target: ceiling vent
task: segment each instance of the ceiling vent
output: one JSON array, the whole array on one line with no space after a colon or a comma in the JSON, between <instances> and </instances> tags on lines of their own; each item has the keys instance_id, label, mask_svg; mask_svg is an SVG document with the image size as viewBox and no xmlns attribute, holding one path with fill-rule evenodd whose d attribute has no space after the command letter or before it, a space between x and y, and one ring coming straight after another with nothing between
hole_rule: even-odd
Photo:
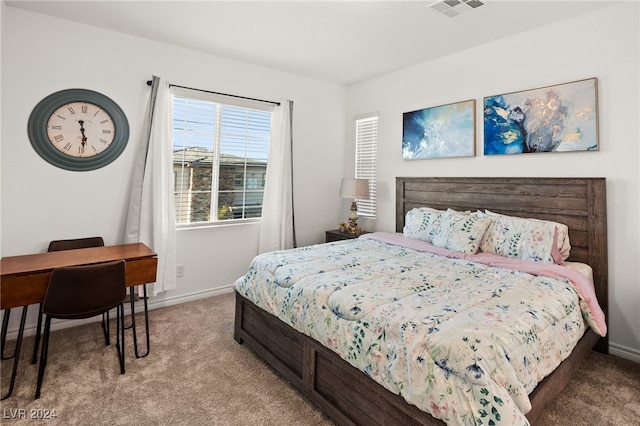
<instances>
[{"instance_id":1,"label":"ceiling vent","mask_svg":"<svg viewBox=\"0 0 640 426\"><path fill-rule=\"evenodd\" d=\"M459 15L467 11L474 9L483 5L484 3L480 1L476 0L441 0L443 1L438 1L426 7L428 7L437 12L445 15L449 17L454 17Z\"/></svg>"}]
</instances>

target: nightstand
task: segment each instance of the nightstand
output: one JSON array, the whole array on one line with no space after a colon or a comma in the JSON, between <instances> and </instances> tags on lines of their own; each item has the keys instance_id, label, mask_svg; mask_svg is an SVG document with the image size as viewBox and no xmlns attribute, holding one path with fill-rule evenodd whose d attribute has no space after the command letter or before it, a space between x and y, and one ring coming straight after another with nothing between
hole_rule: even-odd
<instances>
[{"instance_id":1,"label":"nightstand","mask_svg":"<svg viewBox=\"0 0 640 426\"><path fill-rule=\"evenodd\" d=\"M365 233L367 233L367 231L366 231L362 234L357 235L351 234L347 232L341 232L338 230L329 230L331 231L326 231L326 242L330 242L342 240L353 239L357 238Z\"/></svg>"}]
</instances>

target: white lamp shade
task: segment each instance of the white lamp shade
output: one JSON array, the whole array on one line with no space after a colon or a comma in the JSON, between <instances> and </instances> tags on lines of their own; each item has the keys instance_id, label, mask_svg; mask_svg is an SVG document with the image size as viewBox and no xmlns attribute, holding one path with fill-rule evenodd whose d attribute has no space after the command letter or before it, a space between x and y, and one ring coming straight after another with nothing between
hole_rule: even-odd
<instances>
[{"instance_id":1,"label":"white lamp shade","mask_svg":"<svg viewBox=\"0 0 640 426\"><path fill-rule=\"evenodd\" d=\"M343 178L341 183L340 192L340 197L344 198L357 199L369 199L369 183L368 179Z\"/></svg>"}]
</instances>

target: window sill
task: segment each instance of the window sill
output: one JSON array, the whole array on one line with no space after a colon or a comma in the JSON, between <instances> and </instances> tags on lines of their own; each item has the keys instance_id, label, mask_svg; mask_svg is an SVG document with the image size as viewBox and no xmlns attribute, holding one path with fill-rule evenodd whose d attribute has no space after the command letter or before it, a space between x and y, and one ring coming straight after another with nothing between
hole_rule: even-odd
<instances>
[{"instance_id":1,"label":"window sill","mask_svg":"<svg viewBox=\"0 0 640 426\"><path fill-rule=\"evenodd\" d=\"M261 224L261 218L256 218L254 219L241 219L224 221L214 222L202 222L183 224L176 224L176 230L179 231L183 230L200 229L207 228L230 227L243 225L256 224Z\"/></svg>"}]
</instances>

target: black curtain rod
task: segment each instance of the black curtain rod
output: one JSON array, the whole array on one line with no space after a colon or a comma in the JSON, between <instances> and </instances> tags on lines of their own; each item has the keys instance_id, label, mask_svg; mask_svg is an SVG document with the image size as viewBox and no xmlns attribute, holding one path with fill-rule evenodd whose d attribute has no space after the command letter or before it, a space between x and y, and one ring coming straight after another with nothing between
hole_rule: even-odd
<instances>
[{"instance_id":1,"label":"black curtain rod","mask_svg":"<svg viewBox=\"0 0 640 426\"><path fill-rule=\"evenodd\" d=\"M169 84L170 87L175 87L202 92L219 95L237 98L254 101L271 104L275 105L280 106L280 102L259 99L241 96L237 95L227 94L219 92L210 91L202 89L193 88L174 84ZM149 86L152 86L153 83L152 80L149 80L145 83Z\"/></svg>"}]
</instances>

